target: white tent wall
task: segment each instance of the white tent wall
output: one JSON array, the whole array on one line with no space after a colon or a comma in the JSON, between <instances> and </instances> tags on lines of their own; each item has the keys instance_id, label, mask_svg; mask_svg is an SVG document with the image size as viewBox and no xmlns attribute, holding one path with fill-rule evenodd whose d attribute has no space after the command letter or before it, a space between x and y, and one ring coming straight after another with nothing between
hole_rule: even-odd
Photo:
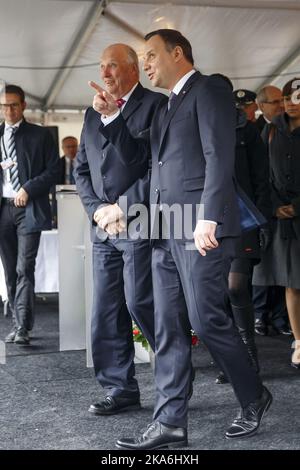
<instances>
[{"instance_id":1,"label":"white tent wall","mask_svg":"<svg viewBox=\"0 0 300 470\"><path fill-rule=\"evenodd\" d=\"M136 49L142 62L143 44L143 35L151 30L167 27L179 29L192 43L196 66L204 73L222 72L232 79L235 88L240 87L256 90L263 84L272 83L282 86L287 80L300 73L300 1L257 0L252 1L224 0L174 0L168 3L162 3L157 0L132 1L72 0L0 0L1 27L0 32L0 79L21 85L27 93L27 101L31 109L84 109L92 102L93 92L87 85L88 80L99 81L99 69L98 62L100 53L109 43L120 42L128 43ZM150 83L142 71L141 80L144 85L150 87Z\"/></svg>"}]
</instances>

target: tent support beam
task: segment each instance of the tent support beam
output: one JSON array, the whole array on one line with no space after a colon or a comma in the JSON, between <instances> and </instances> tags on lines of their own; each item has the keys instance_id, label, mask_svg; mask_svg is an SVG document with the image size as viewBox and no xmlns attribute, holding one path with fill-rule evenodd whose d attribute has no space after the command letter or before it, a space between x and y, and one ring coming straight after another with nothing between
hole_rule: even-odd
<instances>
[{"instance_id":1,"label":"tent support beam","mask_svg":"<svg viewBox=\"0 0 300 470\"><path fill-rule=\"evenodd\" d=\"M120 27L140 40L144 41L144 35L114 14L106 10L103 14L106 18L116 25Z\"/></svg>"},{"instance_id":2,"label":"tent support beam","mask_svg":"<svg viewBox=\"0 0 300 470\"><path fill-rule=\"evenodd\" d=\"M272 9L285 10L291 10L300 11L300 4L295 0L286 1L278 0L271 0L262 4L260 0L244 0L242 6L240 0L205 0L201 1L197 0L188 0L190 1L181 0L173 1L171 2L173 7L180 6L194 6L203 7L220 8L218 7L227 8L257 9L264 9L268 10ZM169 3L168 0L143 0L142 4L150 4L155 5L164 6ZM141 3L140 0L110 0L109 3L113 5L113 3L132 3L137 4Z\"/></svg>"},{"instance_id":3,"label":"tent support beam","mask_svg":"<svg viewBox=\"0 0 300 470\"><path fill-rule=\"evenodd\" d=\"M62 64L62 67L72 67L76 62L81 52L85 46L104 10L106 4L105 0L95 0L88 13L81 27ZM56 98L72 70L71 68L61 68L56 74L43 101L43 106L45 110L52 106Z\"/></svg>"},{"instance_id":4,"label":"tent support beam","mask_svg":"<svg viewBox=\"0 0 300 470\"><path fill-rule=\"evenodd\" d=\"M298 47L287 57L274 69L270 75L273 75L269 79L263 80L261 84L257 87L256 91L258 91L264 87L265 86L276 81L277 76L284 72L286 70L299 58L300 54L300 45L298 45ZM289 78L293 78L292 76ZM288 81L288 76L287 79Z\"/></svg>"}]
</instances>

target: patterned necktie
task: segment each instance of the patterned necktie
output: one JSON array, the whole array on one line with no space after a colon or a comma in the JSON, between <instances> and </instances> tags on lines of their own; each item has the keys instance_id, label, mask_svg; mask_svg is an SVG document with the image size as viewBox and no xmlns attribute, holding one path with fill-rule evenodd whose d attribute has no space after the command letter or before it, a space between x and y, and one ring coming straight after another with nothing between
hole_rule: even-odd
<instances>
[{"instance_id":1,"label":"patterned necktie","mask_svg":"<svg viewBox=\"0 0 300 470\"><path fill-rule=\"evenodd\" d=\"M122 98L116 100L116 104L118 107L120 109L126 101L127 100L125 100Z\"/></svg>"},{"instance_id":2,"label":"patterned necktie","mask_svg":"<svg viewBox=\"0 0 300 470\"><path fill-rule=\"evenodd\" d=\"M15 145L15 140L14 135L17 129L17 128L12 127L8 127L9 134L7 153L7 158L13 160L11 161L15 164L9 168L10 176L10 181L14 191L18 192L21 187L19 180L18 171L18 166L16 150Z\"/></svg>"},{"instance_id":3,"label":"patterned necktie","mask_svg":"<svg viewBox=\"0 0 300 470\"><path fill-rule=\"evenodd\" d=\"M177 95L173 92L171 92L169 96L168 105L168 111L170 110L173 105L175 101L175 99Z\"/></svg>"}]
</instances>

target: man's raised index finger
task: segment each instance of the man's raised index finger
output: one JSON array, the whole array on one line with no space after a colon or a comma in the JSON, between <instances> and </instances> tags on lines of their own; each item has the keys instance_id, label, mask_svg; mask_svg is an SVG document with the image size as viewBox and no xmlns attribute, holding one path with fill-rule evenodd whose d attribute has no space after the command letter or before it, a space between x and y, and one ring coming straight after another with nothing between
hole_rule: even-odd
<instances>
[{"instance_id":1,"label":"man's raised index finger","mask_svg":"<svg viewBox=\"0 0 300 470\"><path fill-rule=\"evenodd\" d=\"M89 86L95 89L97 92L102 94L104 91L104 89L99 86L101 85L99 85L93 81L88 81Z\"/></svg>"}]
</instances>

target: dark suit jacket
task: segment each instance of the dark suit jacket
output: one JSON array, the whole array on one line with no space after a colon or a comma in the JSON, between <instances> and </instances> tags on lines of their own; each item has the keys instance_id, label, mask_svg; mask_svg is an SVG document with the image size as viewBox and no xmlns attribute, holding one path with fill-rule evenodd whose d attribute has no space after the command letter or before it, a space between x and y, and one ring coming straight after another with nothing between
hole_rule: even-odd
<instances>
[{"instance_id":1,"label":"dark suit jacket","mask_svg":"<svg viewBox=\"0 0 300 470\"><path fill-rule=\"evenodd\" d=\"M235 186L233 181L235 152L235 135L236 113L230 86L220 75L205 76L196 71L188 80L176 98L171 110L167 112L165 103L161 105L153 121L151 132L152 174L150 200L152 204L163 203L170 205L177 203L182 207L186 204L191 204L194 210L197 204L203 204L203 212L201 218L218 222L217 237L237 236L241 230L239 210ZM120 115L116 120L104 128L105 134L118 149L120 158L127 165L133 165L136 155L142 153L142 143L132 138L126 130L126 124ZM192 227L195 227L196 218Z\"/></svg>"},{"instance_id":2,"label":"dark suit jacket","mask_svg":"<svg viewBox=\"0 0 300 470\"><path fill-rule=\"evenodd\" d=\"M15 141L18 164L18 170L20 183L29 196L29 200L25 209L27 233L30 233L38 231L51 229L51 213L49 201L49 195L50 187L57 182L58 174L58 156L55 144L52 136L48 129L28 122L24 119L15 134ZM2 197L3 175L2 169L0 169L0 200ZM4 130L4 123L0 128L0 137L2 137ZM0 151L0 160L3 158Z\"/></svg>"},{"instance_id":3,"label":"dark suit jacket","mask_svg":"<svg viewBox=\"0 0 300 470\"><path fill-rule=\"evenodd\" d=\"M261 134L267 123L267 122L263 116L264 115L260 115L258 119L256 120L255 124L258 129L260 134Z\"/></svg>"},{"instance_id":4,"label":"dark suit jacket","mask_svg":"<svg viewBox=\"0 0 300 470\"><path fill-rule=\"evenodd\" d=\"M103 134L104 127L101 121L100 115L91 108L87 110L83 127L79 149L76 160L74 173L77 189L87 213L92 223L92 240L95 240L95 225L93 221L93 214L101 204L118 202L120 196L127 196L128 208L131 204L140 203L148 205L149 201L149 174L151 159L149 140L149 130L154 113L160 102L167 102L166 96L146 89L139 84L131 95L122 113L122 119L133 137L143 141L143 150L141 156L133 155L128 156L132 161L128 166L123 164L115 146L110 143Z\"/></svg>"}]
</instances>

